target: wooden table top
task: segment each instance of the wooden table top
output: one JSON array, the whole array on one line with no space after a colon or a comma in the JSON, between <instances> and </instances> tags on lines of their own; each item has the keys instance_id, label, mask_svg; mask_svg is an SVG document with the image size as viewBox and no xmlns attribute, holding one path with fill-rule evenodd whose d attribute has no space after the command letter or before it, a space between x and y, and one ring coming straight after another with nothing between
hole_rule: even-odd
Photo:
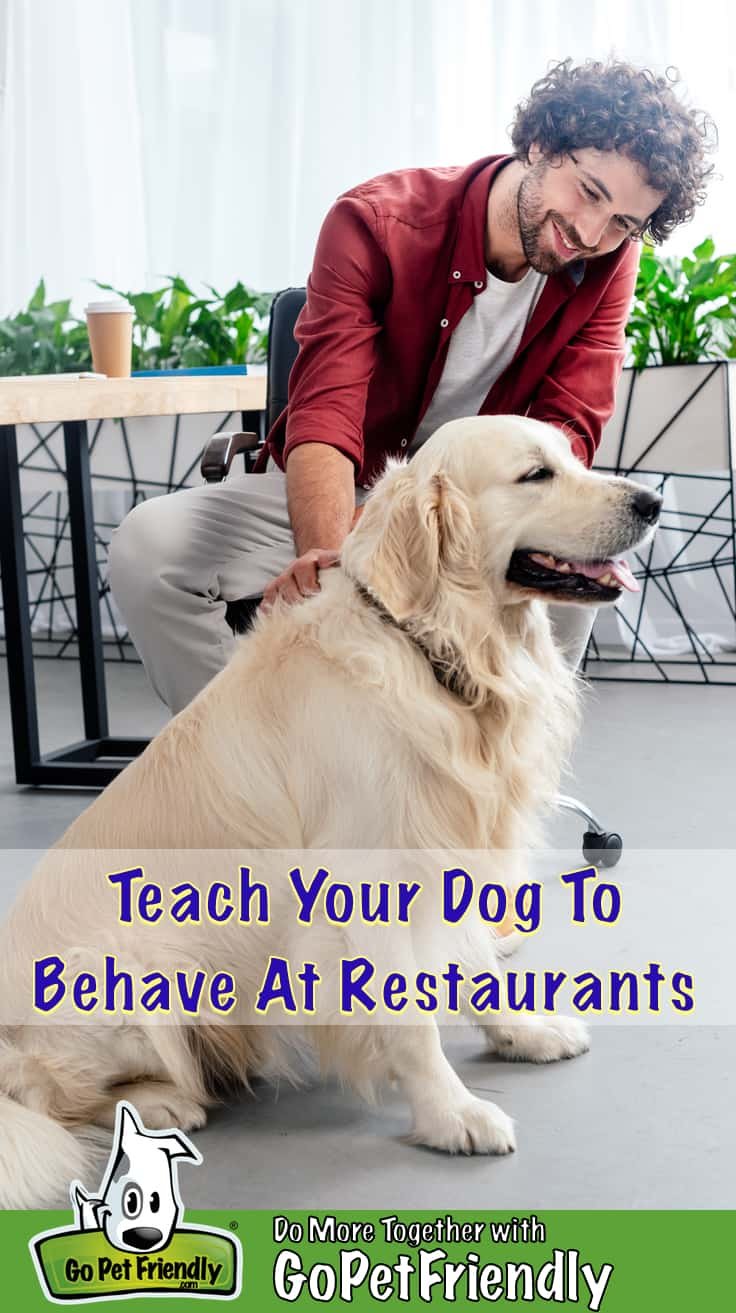
<instances>
[{"instance_id":1,"label":"wooden table top","mask_svg":"<svg viewBox=\"0 0 736 1313\"><path fill-rule=\"evenodd\" d=\"M143 416L265 410L266 390L265 373L243 375L194 376L151 378L97 379L60 375L53 376L0 378L0 425Z\"/></svg>"}]
</instances>

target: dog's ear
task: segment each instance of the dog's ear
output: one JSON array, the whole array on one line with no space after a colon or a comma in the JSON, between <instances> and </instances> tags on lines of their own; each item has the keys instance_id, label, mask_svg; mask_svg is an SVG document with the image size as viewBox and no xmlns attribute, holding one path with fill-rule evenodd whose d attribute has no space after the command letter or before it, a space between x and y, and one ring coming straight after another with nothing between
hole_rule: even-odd
<instances>
[{"instance_id":1,"label":"dog's ear","mask_svg":"<svg viewBox=\"0 0 736 1313\"><path fill-rule=\"evenodd\" d=\"M156 1136L157 1147L164 1149L170 1159L180 1159L200 1165L203 1160L201 1154L183 1133L177 1132L165 1137Z\"/></svg>"},{"instance_id":2,"label":"dog's ear","mask_svg":"<svg viewBox=\"0 0 736 1313\"><path fill-rule=\"evenodd\" d=\"M135 1143L138 1137L145 1134L145 1130L135 1107L126 1101L121 1101L117 1108L117 1127L116 1142L120 1147L130 1158L134 1152Z\"/></svg>"},{"instance_id":3,"label":"dog's ear","mask_svg":"<svg viewBox=\"0 0 736 1313\"><path fill-rule=\"evenodd\" d=\"M420 484L411 473L403 472L393 482L388 508L384 508L383 528L370 561L365 581L368 587L398 621L428 612L436 598L442 582L463 576L474 554L475 533L471 511L464 497L443 472L436 473Z\"/></svg>"}]
</instances>

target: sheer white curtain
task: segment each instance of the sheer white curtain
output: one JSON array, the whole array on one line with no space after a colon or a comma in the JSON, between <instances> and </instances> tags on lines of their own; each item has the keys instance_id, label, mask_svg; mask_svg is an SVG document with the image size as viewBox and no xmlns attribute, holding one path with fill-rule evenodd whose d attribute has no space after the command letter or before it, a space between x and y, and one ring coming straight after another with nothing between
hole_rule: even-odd
<instances>
[{"instance_id":1,"label":"sheer white curtain","mask_svg":"<svg viewBox=\"0 0 736 1313\"><path fill-rule=\"evenodd\" d=\"M0 193L3 197L0 230L0 313L13 312L27 299L42 274L54 295L85 297L90 289L89 278L126 280L133 272L138 277L147 264L142 127L144 113L139 103L131 16L128 3L96 3L90 0L4 0L0 5Z\"/></svg>"},{"instance_id":2,"label":"sheer white curtain","mask_svg":"<svg viewBox=\"0 0 736 1313\"><path fill-rule=\"evenodd\" d=\"M168 271L223 287L240 278L264 290L305 280L321 218L338 192L382 170L411 165L461 162L505 148L514 106L553 58L618 55L660 70L675 63L683 74L691 102L710 111L720 129L719 174L706 209L671 241L680 250L711 231L722 248L735 248L736 21L726 3L670 0L582 0L143 0L0 0L0 186L4 203L0 236L0 314L18 309L43 273L52 296L72 295L81 307L93 277L128 287L152 286Z\"/></svg>"}]
</instances>

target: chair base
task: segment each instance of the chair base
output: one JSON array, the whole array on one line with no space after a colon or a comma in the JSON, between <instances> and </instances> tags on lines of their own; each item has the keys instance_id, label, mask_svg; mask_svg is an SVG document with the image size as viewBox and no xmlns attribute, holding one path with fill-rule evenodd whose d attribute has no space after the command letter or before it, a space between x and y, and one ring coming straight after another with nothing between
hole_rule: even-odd
<instances>
[{"instance_id":1,"label":"chair base","mask_svg":"<svg viewBox=\"0 0 736 1313\"><path fill-rule=\"evenodd\" d=\"M570 811L581 817L589 826L583 838L583 855L590 864L603 867L611 867L617 864L623 852L623 842L619 833L606 831L601 823L585 804L575 798L565 795L558 795L556 802L560 809Z\"/></svg>"}]
</instances>

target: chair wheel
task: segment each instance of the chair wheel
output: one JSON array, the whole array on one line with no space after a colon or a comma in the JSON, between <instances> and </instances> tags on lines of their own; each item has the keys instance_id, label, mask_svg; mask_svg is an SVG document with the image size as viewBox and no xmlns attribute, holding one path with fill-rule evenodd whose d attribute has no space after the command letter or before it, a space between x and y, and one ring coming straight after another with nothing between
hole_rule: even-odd
<instances>
[{"instance_id":1,"label":"chair wheel","mask_svg":"<svg viewBox=\"0 0 736 1313\"><path fill-rule=\"evenodd\" d=\"M583 854L586 860L592 865L609 868L615 866L620 860L623 849L623 842L621 836L616 833L596 833L588 830L583 837Z\"/></svg>"}]
</instances>

